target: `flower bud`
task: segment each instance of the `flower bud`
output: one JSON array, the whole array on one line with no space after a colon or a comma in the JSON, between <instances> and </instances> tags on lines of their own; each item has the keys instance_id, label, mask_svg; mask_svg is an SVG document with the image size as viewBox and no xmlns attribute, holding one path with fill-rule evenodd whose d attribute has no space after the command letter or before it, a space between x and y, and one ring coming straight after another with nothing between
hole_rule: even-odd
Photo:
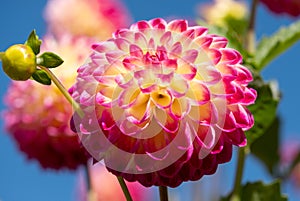
<instances>
[{"instance_id":1,"label":"flower bud","mask_svg":"<svg viewBox=\"0 0 300 201\"><path fill-rule=\"evenodd\" d=\"M11 79L16 80L28 80L36 70L36 57L33 51L29 46L22 44L17 44L8 48L5 52L2 57L2 66L4 71Z\"/></svg>"}]
</instances>

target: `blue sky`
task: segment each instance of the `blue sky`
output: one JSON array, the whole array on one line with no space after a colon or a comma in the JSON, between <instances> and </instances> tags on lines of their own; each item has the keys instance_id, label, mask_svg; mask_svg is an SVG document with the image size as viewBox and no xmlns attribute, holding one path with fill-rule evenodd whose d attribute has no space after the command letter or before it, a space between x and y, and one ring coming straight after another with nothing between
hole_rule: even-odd
<instances>
[{"instance_id":1,"label":"blue sky","mask_svg":"<svg viewBox=\"0 0 300 201\"><path fill-rule=\"evenodd\" d=\"M17 149L15 144L7 135L4 130L2 121L0 121L0 200L3 201L69 201L74 200L74 191L76 180L76 172L67 172L45 171L41 169L37 163L32 161L28 162L24 156ZM262 73L266 79L277 79L283 94L283 98L279 107L279 113L282 117L283 121L282 131L284 140L296 138L300 140L299 115L300 111L299 102L300 98L299 91L299 83L300 67L299 60L300 44L298 43L288 51L272 62L268 68ZM35 28L40 37L46 32L46 25L42 16L46 0L37 0L29 2L22 0L1 1L0 14L0 50L3 51L9 46L15 43L23 43L29 33ZM197 3L209 2L201 0L188 0L184 1L174 0L154 0L150 1L130 0L123 0L133 17L134 21L159 17L169 17L169 16L192 19L195 17L195 10ZM287 17L270 14L263 6L260 5L257 20L257 28L258 38L272 33L280 26L289 24L293 20ZM254 181L263 178L266 182L271 180L266 174L261 165L254 159L250 157L246 162L246 168L244 181ZM222 174L221 181L226 181L222 185L229 186L232 179L234 160L231 163L220 167L226 175ZM0 87L0 92L1 100L10 81L1 70L0 75L1 84ZM290 186L285 186L284 191L292 195L291 201L296 200L295 194ZM190 184L186 184L181 189L185 194ZM4 108L3 103L0 101L0 111ZM203 180L209 180L209 177Z\"/></svg>"}]
</instances>

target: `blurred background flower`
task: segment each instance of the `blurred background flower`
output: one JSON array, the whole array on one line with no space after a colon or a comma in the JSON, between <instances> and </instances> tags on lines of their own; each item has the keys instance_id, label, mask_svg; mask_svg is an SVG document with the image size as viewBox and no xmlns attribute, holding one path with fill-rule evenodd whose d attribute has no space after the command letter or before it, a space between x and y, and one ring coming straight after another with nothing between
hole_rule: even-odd
<instances>
[{"instance_id":1,"label":"blurred background flower","mask_svg":"<svg viewBox=\"0 0 300 201\"><path fill-rule=\"evenodd\" d=\"M77 180L78 181L75 192L76 194L76 201L126 201L125 197L117 179L114 175L108 172L105 166L101 163L98 163L94 165L89 165L90 177L91 192L88 194L86 181L85 177L85 173L83 170L79 172ZM126 182L129 190L134 201L153 201L154 199L153 193L153 189L146 188L141 185L137 182Z\"/></svg>"},{"instance_id":2,"label":"blurred background flower","mask_svg":"<svg viewBox=\"0 0 300 201\"><path fill-rule=\"evenodd\" d=\"M98 39L105 39L111 36L112 32L113 32L117 29L128 25L130 21L129 13L126 8L122 3L122 1L116 0L49 0L45 8L45 18L48 25L48 30L56 35L59 35L63 33L68 33L75 36L85 36L94 37Z\"/></svg>"},{"instance_id":3,"label":"blurred background flower","mask_svg":"<svg viewBox=\"0 0 300 201\"><path fill-rule=\"evenodd\" d=\"M243 20L243 22L248 15L248 8L245 1L229 0L213 0L212 2L204 4L202 3L199 5L198 10L199 15L203 17L206 22L213 25L223 26L227 26L228 20Z\"/></svg>"},{"instance_id":4,"label":"blurred background flower","mask_svg":"<svg viewBox=\"0 0 300 201\"><path fill-rule=\"evenodd\" d=\"M3 114L3 118L5 123L5 127L20 149L28 158L37 160L43 168L61 169L62 168L75 169L80 165L86 163L89 156L85 150L81 145L77 134L70 130L69 123L72 113L72 108L55 85L48 86L42 85L31 80L23 82L13 81L7 90L5 98L6 109ZM66 87L70 87L75 79L77 66L81 65L85 60L90 51L89 47L92 41L88 38L74 38L68 35L61 36L58 40L50 35L46 35L43 39L43 43L41 48L42 52L47 51L51 51L55 52L65 59L65 63L58 69L54 69L56 74Z\"/></svg>"},{"instance_id":5,"label":"blurred background flower","mask_svg":"<svg viewBox=\"0 0 300 201\"><path fill-rule=\"evenodd\" d=\"M268 7L269 10L277 14L285 14L289 16L295 17L300 16L300 1L298 0L260 0L262 4L263 4Z\"/></svg>"}]
</instances>

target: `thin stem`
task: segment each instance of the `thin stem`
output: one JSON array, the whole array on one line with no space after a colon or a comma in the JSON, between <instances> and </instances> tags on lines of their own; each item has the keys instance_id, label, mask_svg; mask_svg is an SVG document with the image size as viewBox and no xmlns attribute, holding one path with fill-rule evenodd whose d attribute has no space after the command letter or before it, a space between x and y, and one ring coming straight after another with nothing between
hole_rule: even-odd
<instances>
[{"instance_id":1,"label":"thin stem","mask_svg":"<svg viewBox=\"0 0 300 201\"><path fill-rule=\"evenodd\" d=\"M247 33L245 40L245 47L248 51L248 52L253 54L255 51L256 36L255 35L255 27L256 15L257 7L259 0L254 0L252 1L250 17L249 22Z\"/></svg>"},{"instance_id":2,"label":"thin stem","mask_svg":"<svg viewBox=\"0 0 300 201\"><path fill-rule=\"evenodd\" d=\"M244 166L245 160L245 149L244 147L239 149L238 154L237 169L235 179L233 193L231 197L231 201L241 200L239 199L239 195L242 179Z\"/></svg>"},{"instance_id":3,"label":"thin stem","mask_svg":"<svg viewBox=\"0 0 300 201\"><path fill-rule=\"evenodd\" d=\"M91 184L91 177L90 173L89 166L87 163L86 165L84 165L85 174L86 180L87 190L89 193L92 187Z\"/></svg>"},{"instance_id":4,"label":"thin stem","mask_svg":"<svg viewBox=\"0 0 300 201\"><path fill-rule=\"evenodd\" d=\"M117 178L124 194L126 198L127 201L133 201L127 186L124 180L121 176L117 176Z\"/></svg>"},{"instance_id":5,"label":"thin stem","mask_svg":"<svg viewBox=\"0 0 300 201\"><path fill-rule=\"evenodd\" d=\"M168 201L168 190L166 186L159 186L159 189L160 201Z\"/></svg>"},{"instance_id":6,"label":"thin stem","mask_svg":"<svg viewBox=\"0 0 300 201\"><path fill-rule=\"evenodd\" d=\"M74 101L74 100L63 85L53 73L47 68L39 65L39 67L47 73L50 78L62 93L75 110L81 118L85 115L84 114L80 107L78 103Z\"/></svg>"}]
</instances>

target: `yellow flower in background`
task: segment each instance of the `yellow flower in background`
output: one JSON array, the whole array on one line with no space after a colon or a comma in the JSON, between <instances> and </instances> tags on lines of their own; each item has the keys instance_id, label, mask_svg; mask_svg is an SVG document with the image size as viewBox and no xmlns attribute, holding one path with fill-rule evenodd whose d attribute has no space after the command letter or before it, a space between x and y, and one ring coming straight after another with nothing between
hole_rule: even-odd
<instances>
[{"instance_id":1,"label":"yellow flower in background","mask_svg":"<svg viewBox=\"0 0 300 201\"><path fill-rule=\"evenodd\" d=\"M199 8L199 14L210 24L221 26L225 26L226 25L226 21L228 18L236 20L241 20L246 18L248 13L246 3L242 1L226 0L214 0L214 3L204 4L206 5L201 5Z\"/></svg>"}]
</instances>

